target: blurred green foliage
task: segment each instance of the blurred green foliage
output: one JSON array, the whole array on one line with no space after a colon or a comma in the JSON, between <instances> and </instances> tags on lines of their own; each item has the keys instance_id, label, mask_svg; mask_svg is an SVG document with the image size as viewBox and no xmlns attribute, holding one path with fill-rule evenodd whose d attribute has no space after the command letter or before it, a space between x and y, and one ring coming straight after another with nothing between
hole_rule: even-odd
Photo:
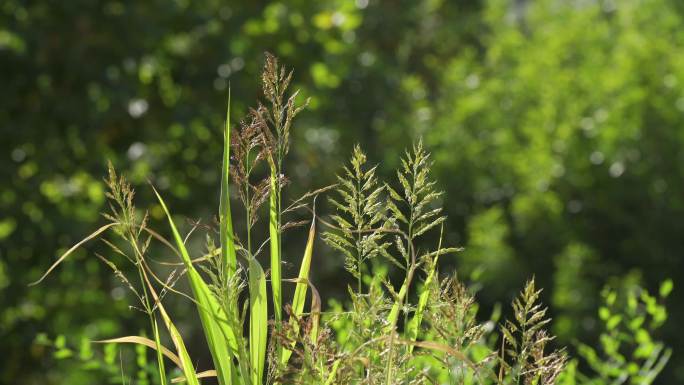
<instances>
[{"instance_id":1,"label":"blurred green foliage","mask_svg":"<svg viewBox=\"0 0 684 385\"><path fill-rule=\"evenodd\" d=\"M510 299L528 276L535 274L554 312L559 342L583 341L590 344L599 338L600 287L636 281L655 291L662 280L684 270L683 246L684 183L681 150L684 146L684 7L676 0L571 1L493 0L470 1L404 0L259 1L33 1L4 0L0 5L0 339L5 357L0 365L0 383L88 384L102 371L104 378L116 378L116 372L90 368L78 358L55 362L53 354L82 354L79 341L115 336L141 327L136 311L128 311L126 296L113 277L90 255L102 247L94 244L36 289L26 287L66 248L84 236L104 209L103 177L108 158L139 186L139 206L152 206L152 219L162 216L144 182L149 179L163 190L177 212L207 219L218 198L221 123L228 85L232 90L236 116L242 116L257 95L258 75L266 49L296 70L297 86L312 103L294 130L289 175L292 195L329 183L354 143L361 141L372 162L382 162L383 173L396 168L404 146L420 135L433 155L449 218L447 242L467 247L465 252L448 263L479 284L478 298L487 306ZM669 319L659 336L675 350L661 383L684 382L684 337L675 327L684 321L681 285L674 288ZM343 259L328 249L313 273L328 298L343 291L349 282L338 279Z\"/></svg>"},{"instance_id":2,"label":"blurred green foliage","mask_svg":"<svg viewBox=\"0 0 684 385\"><path fill-rule=\"evenodd\" d=\"M631 283L626 283L621 290L607 288L602 291L603 303L598 312L603 328L596 348L585 344L579 344L579 354L597 374L588 382L598 384L620 382L625 383L627 378L631 378L628 383L652 383L672 355L672 350L664 346L662 342L653 341L651 332L659 328L667 318L667 311L659 302L658 297L652 295ZM660 299L667 297L672 289L672 280L666 280L661 285L659 292Z\"/></svg>"}]
</instances>

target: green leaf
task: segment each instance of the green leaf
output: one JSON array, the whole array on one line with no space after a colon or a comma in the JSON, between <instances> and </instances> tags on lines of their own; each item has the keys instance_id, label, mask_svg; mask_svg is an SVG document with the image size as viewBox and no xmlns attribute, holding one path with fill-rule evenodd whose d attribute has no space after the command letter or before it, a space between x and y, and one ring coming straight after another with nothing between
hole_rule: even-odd
<instances>
[{"instance_id":1,"label":"green leaf","mask_svg":"<svg viewBox=\"0 0 684 385\"><path fill-rule=\"evenodd\" d=\"M182 367L183 372L188 385L199 385L199 380L196 375L194 368L193 368L191 359L180 334L164 311L163 317L170 335L178 353Z\"/></svg>"},{"instance_id":2,"label":"green leaf","mask_svg":"<svg viewBox=\"0 0 684 385\"><path fill-rule=\"evenodd\" d=\"M227 268L226 272L230 278L236 272L237 263L234 239L230 201L229 171L230 153L230 108L231 98L229 89L228 102L224 132L224 141L222 165L220 203L219 207L220 229L221 253L224 264Z\"/></svg>"},{"instance_id":3,"label":"green leaf","mask_svg":"<svg viewBox=\"0 0 684 385\"><path fill-rule=\"evenodd\" d=\"M157 364L159 375L161 385L167 385L166 375L166 371L165 366L163 359L163 346L161 343L158 325L157 321L155 316L152 324L153 328L153 332L154 338L155 348L157 356Z\"/></svg>"},{"instance_id":4,"label":"green leaf","mask_svg":"<svg viewBox=\"0 0 684 385\"><path fill-rule=\"evenodd\" d=\"M427 305L430 293L430 289L435 277L437 265L442 247L442 240L444 227L442 224L440 232L440 236L436 255L430 266L427 277L422 288L419 298L419 302L412 320L408 326L408 334L409 340L414 341L416 340L421 323L422 323L423 313ZM412 352L414 345L409 345L409 352Z\"/></svg>"},{"instance_id":5,"label":"green leaf","mask_svg":"<svg viewBox=\"0 0 684 385\"><path fill-rule=\"evenodd\" d=\"M326 380L325 385L331 385L334 383L339 366L342 360L338 359L333 363L333 365L331 371L327 379Z\"/></svg>"},{"instance_id":6,"label":"green leaf","mask_svg":"<svg viewBox=\"0 0 684 385\"><path fill-rule=\"evenodd\" d=\"M312 221L304 254L301 264L293 300L292 308L293 314L296 318L300 317L303 313L308 285L308 281L313 251L313 246L315 238L315 215L312 220ZM288 361L292 353L292 350L285 348L281 354L281 364L285 365ZM290 322L293 332L298 334L299 325L291 317Z\"/></svg>"},{"instance_id":7,"label":"green leaf","mask_svg":"<svg viewBox=\"0 0 684 385\"><path fill-rule=\"evenodd\" d=\"M266 292L266 281L264 272L258 261L254 258L250 258L249 263L249 269L250 319L250 326L249 330L250 344L251 380L253 385L257 385L262 384L263 373L265 365L268 319Z\"/></svg>"},{"instance_id":8,"label":"green leaf","mask_svg":"<svg viewBox=\"0 0 684 385\"><path fill-rule=\"evenodd\" d=\"M673 289L674 285L672 279L667 279L661 283L659 291L660 296L663 298L667 297L671 292Z\"/></svg>"},{"instance_id":9,"label":"green leaf","mask_svg":"<svg viewBox=\"0 0 684 385\"><path fill-rule=\"evenodd\" d=\"M607 320L606 325L606 326L609 331L614 329L618 326L622 319L622 316L618 315L613 315Z\"/></svg>"},{"instance_id":10,"label":"green leaf","mask_svg":"<svg viewBox=\"0 0 684 385\"><path fill-rule=\"evenodd\" d=\"M270 189L269 229L271 262L271 283L274 313L276 325L279 325L282 319L282 302L281 281L282 277L281 268L280 241L280 232L278 200L278 191L277 172L274 165L271 166Z\"/></svg>"},{"instance_id":11,"label":"green leaf","mask_svg":"<svg viewBox=\"0 0 684 385\"><path fill-rule=\"evenodd\" d=\"M401 309L404 298L407 294L408 288L409 283L407 279L405 279L399 292L396 297L393 305L387 319L388 324L394 326L398 319L399 313Z\"/></svg>"},{"instance_id":12,"label":"green leaf","mask_svg":"<svg viewBox=\"0 0 684 385\"><path fill-rule=\"evenodd\" d=\"M157 191L153 189L168 219L176 245L179 250L184 264L187 270L187 275L199 313L203 329L217 372L217 376L221 385L231 384L231 374L234 370L232 356L236 354L237 346L236 333L227 325L225 314L210 289L195 268L188 252L165 203Z\"/></svg>"},{"instance_id":13,"label":"green leaf","mask_svg":"<svg viewBox=\"0 0 684 385\"><path fill-rule=\"evenodd\" d=\"M182 338L167 312L153 286L149 280L145 270L141 269L142 276L144 279L144 284L148 287L154 301L168 331L175 346L180 365L188 385L199 385L199 381L195 372L193 365ZM176 229L174 225L172 229Z\"/></svg>"}]
</instances>

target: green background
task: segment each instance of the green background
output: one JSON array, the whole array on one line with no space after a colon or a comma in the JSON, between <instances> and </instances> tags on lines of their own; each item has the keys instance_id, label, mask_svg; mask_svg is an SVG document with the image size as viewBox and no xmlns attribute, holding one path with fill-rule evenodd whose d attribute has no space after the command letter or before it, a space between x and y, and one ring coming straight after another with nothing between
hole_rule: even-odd
<instances>
[{"instance_id":1,"label":"green background","mask_svg":"<svg viewBox=\"0 0 684 385\"><path fill-rule=\"evenodd\" d=\"M233 116L243 116L257 98L264 50L272 52L295 71L295 87L312 102L296 121L287 168L291 196L329 184L357 141L384 175L391 178L405 147L421 136L434 158L434 174L445 193L443 201L448 217L447 243L467 248L447 262L443 270L454 268L477 289L484 319L494 304L509 301L530 275L535 275L554 316L558 344L596 341L596 311L604 284L636 281L654 290L666 278L674 278L676 288L669 300L670 319L658 337L674 348L674 356L659 383L684 383L684 335L677 329L684 321L684 302L679 276L684 268L684 7L678 0L565 1L543 0L473 0L189 1L4 1L0 5L0 343L0 384L85 384L121 380L117 373L90 362L93 355L118 364L118 353L85 344L89 340L137 333L145 325L116 280L93 256L103 245L94 242L38 287L27 287L66 249L103 223L99 213L106 210L103 178L108 159L130 178L139 191L138 206L150 208L154 225L165 230L146 181L150 180L162 191L174 212L189 218L210 220L217 208L222 124L229 85L233 93ZM313 278L325 299L342 296L350 279L342 274L342 258L318 242ZM202 351L202 337L194 333L195 315L187 302L175 306L196 351ZM304 229L285 236L285 260L296 261L301 252Z\"/></svg>"}]
</instances>

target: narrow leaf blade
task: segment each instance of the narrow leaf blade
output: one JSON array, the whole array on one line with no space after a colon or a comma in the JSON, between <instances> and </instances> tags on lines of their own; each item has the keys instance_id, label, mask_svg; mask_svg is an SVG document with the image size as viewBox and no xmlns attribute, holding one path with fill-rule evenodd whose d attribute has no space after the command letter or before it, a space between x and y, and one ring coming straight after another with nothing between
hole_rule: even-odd
<instances>
[{"instance_id":1,"label":"narrow leaf blade","mask_svg":"<svg viewBox=\"0 0 684 385\"><path fill-rule=\"evenodd\" d=\"M180 252L183 261L188 272L187 276L196 302L205 336L218 374L218 378L221 385L226 385L231 383L232 372L234 371L232 356L236 354L237 344L235 333L226 323L219 320L225 320L226 316L206 283L195 268L188 252L166 205L158 192L154 189L156 196L166 215L170 225L176 245Z\"/></svg>"},{"instance_id":2,"label":"narrow leaf blade","mask_svg":"<svg viewBox=\"0 0 684 385\"><path fill-rule=\"evenodd\" d=\"M250 349L251 376L252 384L257 385L262 383L263 374L266 356L267 329L268 323L268 315L266 293L266 281L264 272L260 264L254 257L249 260L249 272L250 312L250 326L249 330L250 338L249 351Z\"/></svg>"},{"instance_id":3,"label":"narrow leaf blade","mask_svg":"<svg viewBox=\"0 0 684 385\"><path fill-rule=\"evenodd\" d=\"M313 251L313 246L315 238L315 215L312 221L304 254L301 264L297 283L293 299L292 307L293 315L299 317L303 314L304 307L308 285L308 281ZM292 353L291 346L290 349L283 349L281 355L281 362L283 365L287 363ZM298 333L298 324L291 319L290 324L294 333Z\"/></svg>"}]
</instances>

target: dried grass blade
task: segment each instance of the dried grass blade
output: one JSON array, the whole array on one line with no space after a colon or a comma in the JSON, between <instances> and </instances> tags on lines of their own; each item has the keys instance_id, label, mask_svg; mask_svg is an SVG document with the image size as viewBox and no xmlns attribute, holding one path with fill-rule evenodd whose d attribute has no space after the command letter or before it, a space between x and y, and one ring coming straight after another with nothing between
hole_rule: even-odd
<instances>
[{"instance_id":1,"label":"dried grass blade","mask_svg":"<svg viewBox=\"0 0 684 385\"><path fill-rule=\"evenodd\" d=\"M156 341L140 336L126 336L117 338L102 340L93 341L94 343L98 343L102 344L111 343L119 344L124 343L128 343L142 345L150 348L158 352L159 352ZM182 369L182 365L179 357L167 348L161 345L161 354L162 354L176 364L180 368Z\"/></svg>"},{"instance_id":2,"label":"dried grass blade","mask_svg":"<svg viewBox=\"0 0 684 385\"><path fill-rule=\"evenodd\" d=\"M197 374L197 378L201 378L216 377L218 373L214 370L209 370L198 373ZM180 383L186 381L186 380L184 376L179 376L181 377L176 377L171 380L171 383Z\"/></svg>"},{"instance_id":3,"label":"dried grass blade","mask_svg":"<svg viewBox=\"0 0 684 385\"><path fill-rule=\"evenodd\" d=\"M36 281L29 284L29 286L33 286L38 284L44 280L50 273L70 255L76 250L84 244L100 235L102 233L110 228L120 224L117 222L113 222L108 224L101 227L79 242L73 246L53 263L47 271Z\"/></svg>"}]
</instances>

